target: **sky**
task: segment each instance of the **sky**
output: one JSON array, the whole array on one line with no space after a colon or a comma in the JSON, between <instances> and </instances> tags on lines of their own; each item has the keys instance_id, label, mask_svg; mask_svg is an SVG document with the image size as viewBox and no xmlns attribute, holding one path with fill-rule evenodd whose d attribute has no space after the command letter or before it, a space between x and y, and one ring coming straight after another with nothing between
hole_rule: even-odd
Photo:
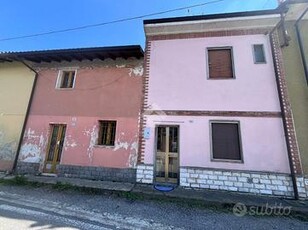
<instances>
[{"instance_id":1,"label":"sky","mask_svg":"<svg viewBox=\"0 0 308 230\"><path fill-rule=\"evenodd\" d=\"M7 51L24 51L56 49L92 47L117 46L124 45L140 45L144 48L145 38L143 27L143 20L145 19L200 15L246 11L273 9L277 7L277 0L1 0L0 17L0 52ZM7 40L11 38L72 28L88 25L101 23L166 11L183 7L187 7L203 3L207 3L206 5L137 19L74 31L27 38Z\"/></svg>"}]
</instances>

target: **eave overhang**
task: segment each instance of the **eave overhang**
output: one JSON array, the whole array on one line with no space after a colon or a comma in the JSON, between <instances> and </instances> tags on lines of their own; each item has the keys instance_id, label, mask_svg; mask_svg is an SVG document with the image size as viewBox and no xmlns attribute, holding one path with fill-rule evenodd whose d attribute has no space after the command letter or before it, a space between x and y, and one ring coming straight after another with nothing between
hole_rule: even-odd
<instances>
[{"instance_id":1,"label":"eave overhang","mask_svg":"<svg viewBox=\"0 0 308 230\"><path fill-rule=\"evenodd\" d=\"M117 58L122 58L127 59L133 57L138 59L143 58L144 52L140 45L134 45L130 46L123 46L105 47L85 48L69 49L47 50L39 51L17 52L6 52L0 53L0 62L24 61L28 61L36 63L48 62L47 63L53 62L57 62L68 61L66 62L88 60L92 61L95 59L104 60L108 58L115 60Z\"/></svg>"}]
</instances>

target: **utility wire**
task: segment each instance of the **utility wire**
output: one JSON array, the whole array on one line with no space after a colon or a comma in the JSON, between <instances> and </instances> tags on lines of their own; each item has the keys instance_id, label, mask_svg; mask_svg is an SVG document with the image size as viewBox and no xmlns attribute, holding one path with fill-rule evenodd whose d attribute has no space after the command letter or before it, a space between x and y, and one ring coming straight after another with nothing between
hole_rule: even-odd
<instances>
[{"instance_id":1,"label":"utility wire","mask_svg":"<svg viewBox=\"0 0 308 230\"><path fill-rule=\"evenodd\" d=\"M159 12L142 15L138 16L120 19L115 20L106 22L103 22L95 24L91 24L77 27L64 29L60 30L56 30L45 32L20 36L6 38L0 39L0 42L5 41L21 39L35 37L43 36L53 34L62 33L67 32L81 30L96 27L112 24L128 21L145 18L146 17L154 16L167 13L179 11L191 8L194 8L202 6L219 2L226 1L224 0L214 0L205 3L193 5L190 6L173 9L168 10Z\"/></svg>"}]
</instances>

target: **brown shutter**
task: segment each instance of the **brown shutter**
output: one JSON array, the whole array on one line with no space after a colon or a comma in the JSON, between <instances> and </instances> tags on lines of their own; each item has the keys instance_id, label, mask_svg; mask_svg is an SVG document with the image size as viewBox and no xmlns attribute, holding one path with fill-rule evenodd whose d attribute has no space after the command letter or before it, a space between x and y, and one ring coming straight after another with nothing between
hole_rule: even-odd
<instances>
[{"instance_id":1,"label":"brown shutter","mask_svg":"<svg viewBox=\"0 0 308 230\"><path fill-rule=\"evenodd\" d=\"M232 57L231 53L231 49L215 49L211 50L208 50L209 73L209 78L217 79L222 78L233 78Z\"/></svg>"},{"instance_id":2,"label":"brown shutter","mask_svg":"<svg viewBox=\"0 0 308 230\"><path fill-rule=\"evenodd\" d=\"M224 123L212 123L212 136L213 154L213 158L216 159L241 160L240 147L238 124Z\"/></svg>"}]
</instances>

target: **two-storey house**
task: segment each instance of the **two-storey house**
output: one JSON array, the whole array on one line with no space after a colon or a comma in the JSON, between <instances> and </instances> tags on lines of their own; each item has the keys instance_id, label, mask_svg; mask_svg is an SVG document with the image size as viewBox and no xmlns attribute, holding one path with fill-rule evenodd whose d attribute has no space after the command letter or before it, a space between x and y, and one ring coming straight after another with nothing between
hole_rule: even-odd
<instances>
[{"instance_id":1,"label":"two-storey house","mask_svg":"<svg viewBox=\"0 0 308 230\"><path fill-rule=\"evenodd\" d=\"M260 11L185 17L148 20L143 21L147 40L145 60L144 94L141 120L140 151L137 172L137 182L180 185L184 187L203 188L284 196L294 196L294 171L300 172L300 164L295 164L299 158L296 146L289 148L285 142L292 143L295 137L294 133L286 135L284 128L285 121L284 104L280 97L284 92L282 88L284 82L282 76L275 74L281 70L276 68L274 61L277 54L272 52L272 31L281 19L279 10ZM297 168L291 172L290 165ZM293 162L290 156L292 150ZM290 125L293 120L288 120Z\"/></svg>"},{"instance_id":2,"label":"two-storey house","mask_svg":"<svg viewBox=\"0 0 308 230\"><path fill-rule=\"evenodd\" d=\"M138 127L142 88L143 62L143 49L139 46L120 46L118 47L86 48L80 49L54 50L12 53L12 58L21 58L30 65L37 73L37 80L19 154L17 169L17 173L35 173L56 174L61 176L118 181L135 181L137 153L138 147Z\"/></svg>"}]
</instances>

